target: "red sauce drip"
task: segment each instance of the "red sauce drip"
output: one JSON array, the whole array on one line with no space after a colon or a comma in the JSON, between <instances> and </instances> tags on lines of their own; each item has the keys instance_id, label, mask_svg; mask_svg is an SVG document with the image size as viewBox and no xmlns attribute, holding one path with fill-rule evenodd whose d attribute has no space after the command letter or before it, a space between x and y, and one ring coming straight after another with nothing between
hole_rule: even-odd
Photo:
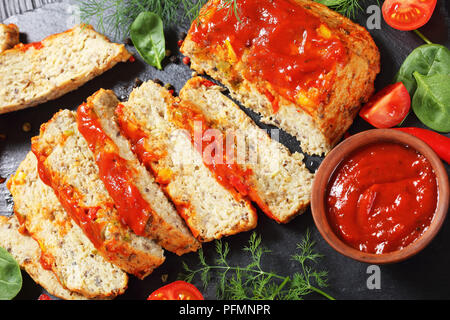
<instances>
[{"instance_id":1,"label":"red sauce drip","mask_svg":"<svg viewBox=\"0 0 450 320\"><path fill-rule=\"evenodd\" d=\"M80 227L96 248L100 248L103 242L102 233L102 224L95 221L97 211L101 208L92 208L80 207L76 199L81 198L77 191L70 186L63 186L59 188L53 188L61 204L71 217ZM41 162L40 165L39 175L43 183L50 182L49 186L52 186L50 173L45 168Z\"/></svg>"},{"instance_id":2,"label":"red sauce drip","mask_svg":"<svg viewBox=\"0 0 450 320\"><path fill-rule=\"evenodd\" d=\"M437 205L438 193L436 177L429 162L425 157L409 147L393 143L384 142L373 144L356 151L340 165L330 181L327 199L327 205L328 215L335 232L342 240L360 251L378 254L400 250L416 240L427 230L433 218Z\"/></svg>"},{"instance_id":3,"label":"red sauce drip","mask_svg":"<svg viewBox=\"0 0 450 320\"><path fill-rule=\"evenodd\" d=\"M119 156L119 152L110 137L104 132L97 116L89 104L82 104L77 111L77 117L78 129L88 143L89 147L96 157L95 159L99 169L99 175L115 204L123 223L127 225L138 235L145 235L145 230L151 209L149 204L142 196L138 188L132 182L132 173L128 167L126 160Z\"/></svg>"},{"instance_id":4,"label":"red sauce drip","mask_svg":"<svg viewBox=\"0 0 450 320\"><path fill-rule=\"evenodd\" d=\"M38 174L42 182L49 186L53 189L61 204L66 211L82 230L97 249L101 247L103 242L102 231L104 226L104 222L96 221L97 213L100 209L99 207L81 207L79 204L77 199L83 198L81 194L70 185L60 185L58 182L59 179L56 175L52 177L52 173L46 168L45 163L47 155L36 149L34 144L32 144L32 151L35 155L37 159ZM43 128L45 131L45 126Z\"/></svg>"},{"instance_id":5,"label":"red sauce drip","mask_svg":"<svg viewBox=\"0 0 450 320\"><path fill-rule=\"evenodd\" d=\"M202 85L208 88L217 85L213 82L205 79L204 78L201 82Z\"/></svg>"},{"instance_id":6,"label":"red sauce drip","mask_svg":"<svg viewBox=\"0 0 450 320\"><path fill-rule=\"evenodd\" d=\"M325 36L318 30L323 24L320 19L302 7L288 0L240 0L238 3L240 22L235 15L226 9L219 10L215 7L206 8L206 23L194 24L191 30L192 40L204 47L222 46L227 51L227 40L238 59L243 59L249 68L244 72L244 76L250 79L264 79L280 94L293 102L298 91L307 91L312 87L319 89L319 93L313 98L318 102L325 98L328 91L331 87L331 80L325 76L334 70L336 63L343 62L346 56L346 50L342 42L330 32Z\"/></svg>"},{"instance_id":7,"label":"red sauce drip","mask_svg":"<svg viewBox=\"0 0 450 320\"><path fill-rule=\"evenodd\" d=\"M266 89L264 92L265 95L271 103L272 105L273 111L274 113L278 112L279 108L279 106L278 99L275 98L270 91Z\"/></svg>"},{"instance_id":8,"label":"red sauce drip","mask_svg":"<svg viewBox=\"0 0 450 320\"><path fill-rule=\"evenodd\" d=\"M51 271L54 259L50 254L44 254L42 251L40 257L39 261L43 269Z\"/></svg>"},{"instance_id":9,"label":"red sauce drip","mask_svg":"<svg viewBox=\"0 0 450 320\"><path fill-rule=\"evenodd\" d=\"M227 150L226 141L225 136L223 141L217 141L213 139L208 139L205 132L211 129L205 117L191 105L184 101L182 104L172 105L169 110L173 122L180 128L187 130L190 134L196 149L202 156L203 162L215 176L218 182L230 191L238 201L241 196L248 197L259 205L262 211L272 218L278 220L264 201L260 197L257 191L253 188L249 182L253 173L250 168L245 169L235 161L233 154L233 150ZM201 123L201 132L195 132L195 122ZM216 162L216 152L221 152L220 162ZM207 81L200 83L208 87L213 82ZM201 139L195 137L195 133L201 135Z\"/></svg>"},{"instance_id":10,"label":"red sauce drip","mask_svg":"<svg viewBox=\"0 0 450 320\"><path fill-rule=\"evenodd\" d=\"M130 142L132 150L135 153L142 164L147 167L148 170L153 171L152 164L160 159L162 155L158 155L156 152L152 152L148 150L144 142L149 138L148 135L137 126L130 121L126 120L123 115L123 108L126 106L119 104L115 111L117 116L117 120L122 134L127 137ZM156 177L158 175L154 172Z\"/></svg>"},{"instance_id":11,"label":"red sauce drip","mask_svg":"<svg viewBox=\"0 0 450 320\"><path fill-rule=\"evenodd\" d=\"M96 221L97 213L100 209L99 207L95 207L91 208L87 207L80 207L76 199L81 197L77 193L71 186L65 186L58 190L58 197L62 205L71 215L71 216L84 232L96 248L100 248L103 242L102 231L102 225Z\"/></svg>"},{"instance_id":12,"label":"red sauce drip","mask_svg":"<svg viewBox=\"0 0 450 320\"><path fill-rule=\"evenodd\" d=\"M33 47L34 48L37 50L42 49L44 47L42 43L43 42L33 42L35 43L25 44L19 44L14 48L18 48L20 51L24 52Z\"/></svg>"},{"instance_id":13,"label":"red sauce drip","mask_svg":"<svg viewBox=\"0 0 450 320\"><path fill-rule=\"evenodd\" d=\"M208 123L202 114L196 110L186 102L181 103L183 104L172 105L169 109L171 120L180 128L187 130L190 134L196 149L201 154L204 163L215 175L218 181L229 190L236 191L243 196L249 195L251 187L247 182L249 176L253 174L251 169L242 169L234 160L230 158L230 154L227 154L226 142L224 137L223 141L216 141L214 136L211 136L209 140L204 133L213 128L208 126ZM196 133L195 122L202 125ZM216 157L216 152L222 153ZM194 135L198 134L199 138Z\"/></svg>"}]
</instances>

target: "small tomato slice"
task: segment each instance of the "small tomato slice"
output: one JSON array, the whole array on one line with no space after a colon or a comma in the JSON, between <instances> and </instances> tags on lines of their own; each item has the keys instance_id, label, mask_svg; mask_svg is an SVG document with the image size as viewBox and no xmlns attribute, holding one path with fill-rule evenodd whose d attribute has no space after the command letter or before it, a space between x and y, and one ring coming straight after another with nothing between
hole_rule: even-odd
<instances>
[{"instance_id":1,"label":"small tomato slice","mask_svg":"<svg viewBox=\"0 0 450 320\"><path fill-rule=\"evenodd\" d=\"M197 288L191 284L183 281L176 281L174 282L162 287L150 294L147 300L204 300L203 296Z\"/></svg>"},{"instance_id":2,"label":"small tomato slice","mask_svg":"<svg viewBox=\"0 0 450 320\"><path fill-rule=\"evenodd\" d=\"M359 114L365 120L377 128L388 128L393 127L401 123L409 113L411 105L411 98L406 88L402 82L396 83L386 87L377 93L370 99L368 103L364 105Z\"/></svg>"},{"instance_id":3,"label":"small tomato slice","mask_svg":"<svg viewBox=\"0 0 450 320\"><path fill-rule=\"evenodd\" d=\"M39 300L53 300L46 294L41 294L38 299Z\"/></svg>"},{"instance_id":4,"label":"small tomato slice","mask_svg":"<svg viewBox=\"0 0 450 320\"><path fill-rule=\"evenodd\" d=\"M431 17L436 5L437 0L385 0L382 7L382 14L387 24L396 29L406 31L417 29L426 24Z\"/></svg>"}]
</instances>

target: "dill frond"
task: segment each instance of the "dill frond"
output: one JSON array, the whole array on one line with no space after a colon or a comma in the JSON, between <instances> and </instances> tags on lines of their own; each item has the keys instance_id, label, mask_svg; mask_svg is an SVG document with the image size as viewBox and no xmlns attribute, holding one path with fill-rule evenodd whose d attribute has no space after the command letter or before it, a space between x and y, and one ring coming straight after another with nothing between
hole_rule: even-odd
<instances>
[{"instance_id":1,"label":"dill frond","mask_svg":"<svg viewBox=\"0 0 450 320\"><path fill-rule=\"evenodd\" d=\"M367 0L313 0L317 2L325 5L331 9L336 11L341 14L349 18L354 18L357 11L359 11L359 10L363 11L361 4L365 2Z\"/></svg>"},{"instance_id":2,"label":"dill frond","mask_svg":"<svg viewBox=\"0 0 450 320\"><path fill-rule=\"evenodd\" d=\"M222 0L221 3L221 4L218 9L220 10L224 10L224 9L228 10L226 18L231 14L234 14L236 18L239 23L241 22L240 15L240 11L238 5L238 0Z\"/></svg>"},{"instance_id":3,"label":"dill frond","mask_svg":"<svg viewBox=\"0 0 450 320\"><path fill-rule=\"evenodd\" d=\"M192 21L196 20L199 16L200 15L200 11L204 4L206 4L207 0L182 0L183 7L184 13L184 20Z\"/></svg>"},{"instance_id":4,"label":"dill frond","mask_svg":"<svg viewBox=\"0 0 450 320\"><path fill-rule=\"evenodd\" d=\"M96 23L97 28L104 33L109 33L117 39L121 37L126 37L129 33L129 29L132 23L141 12L149 11L154 13L161 17L164 25L172 25L178 22L178 11L181 6L182 2L189 1L193 3L203 1L201 0L78 0L81 14L81 20L86 23Z\"/></svg>"},{"instance_id":5,"label":"dill frond","mask_svg":"<svg viewBox=\"0 0 450 320\"><path fill-rule=\"evenodd\" d=\"M300 264L300 271L293 274L292 277L280 275L276 273L263 270L262 265L262 257L271 252L262 245L262 239L254 231L249 238L248 245L242 250L250 255L250 263L245 266L231 266L227 260L230 250L228 243L221 240L215 242L216 257L214 260L215 264L208 264L202 250L198 251L199 265L198 269L193 269L183 262L184 273L179 278L191 283L198 275L205 289L209 286L212 278L217 279L216 295L218 299L247 300L271 300L275 299L286 300L300 300L305 296L315 292L329 299L334 299L322 290L327 286L327 272L314 270L312 266L316 264L322 256L314 251L315 242L311 240L310 233L306 232L304 239L297 245L298 253L292 255L292 259Z\"/></svg>"},{"instance_id":6,"label":"dill frond","mask_svg":"<svg viewBox=\"0 0 450 320\"><path fill-rule=\"evenodd\" d=\"M169 26L196 20L199 16L201 8L206 4L207 0L77 0L79 4L81 16L81 20L85 23L95 23L97 28L103 33L110 33L115 39L119 39L128 36L130 27L132 23L141 12L149 11L158 15L162 20L165 26ZM238 0L222 0L219 10L228 10L227 16L233 13L240 22Z\"/></svg>"}]
</instances>

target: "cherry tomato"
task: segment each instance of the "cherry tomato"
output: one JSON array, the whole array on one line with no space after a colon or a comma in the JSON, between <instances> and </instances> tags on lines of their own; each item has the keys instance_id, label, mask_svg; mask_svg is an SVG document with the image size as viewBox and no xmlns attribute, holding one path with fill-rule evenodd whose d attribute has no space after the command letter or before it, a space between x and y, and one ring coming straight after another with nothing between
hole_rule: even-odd
<instances>
[{"instance_id":1,"label":"cherry tomato","mask_svg":"<svg viewBox=\"0 0 450 320\"><path fill-rule=\"evenodd\" d=\"M373 96L366 105L364 105L359 114L365 120L377 128L389 128L400 124L408 114L411 106L411 98L406 88L401 81L397 83L393 84L386 87Z\"/></svg>"},{"instance_id":2,"label":"cherry tomato","mask_svg":"<svg viewBox=\"0 0 450 320\"><path fill-rule=\"evenodd\" d=\"M189 65L190 63L190 58L189 57L185 57L183 58L183 62L185 65Z\"/></svg>"},{"instance_id":3,"label":"cherry tomato","mask_svg":"<svg viewBox=\"0 0 450 320\"><path fill-rule=\"evenodd\" d=\"M396 29L405 31L417 29L427 23L431 17L436 5L437 0L387 0L383 4L382 11L383 16L387 24Z\"/></svg>"},{"instance_id":4,"label":"cherry tomato","mask_svg":"<svg viewBox=\"0 0 450 320\"><path fill-rule=\"evenodd\" d=\"M165 286L164 286L150 294L147 300L204 300L203 296L197 288L191 284L183 281L176 281Z\"/></svg>"},{"instance_id":5,"label":"cherry tomato","mask_svg":"<svg viewBox=\"0 0 450 320\"><path fill-rule=\"evenodd\" d=\"M46 294L41 294L38 299L39 300L53 300Z\"/></svg>"}]
</instances>

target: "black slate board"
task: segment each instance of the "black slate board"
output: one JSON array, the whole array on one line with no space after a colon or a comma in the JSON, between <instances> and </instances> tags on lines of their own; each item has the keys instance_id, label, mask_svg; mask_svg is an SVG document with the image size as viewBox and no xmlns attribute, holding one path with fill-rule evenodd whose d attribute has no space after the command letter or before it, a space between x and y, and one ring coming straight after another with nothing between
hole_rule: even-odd
<instances>
[{"instance_id":1,"label":"black slate board","mask_svg":"<svg viewBox=\"0 0 450 320\"><path fill-rule=\"evenodd\" d=\"M296 250L296 245L303 237L307 229L311 230L312 237L317 243L316 250L324 255L318 268L329 270L329 286L326 290L329 294L338 299L450 299L448 287L450 281L450 221L446 221L442 229L435 239L424 251L407 261L392 265L381 266L381 289L371 290L367 288L367 265L354 261L335 252L322 238L315 227L309 210L286 225L279 225L259 213L259 227L255 230L262 236L264 245L272 251L263 261L264 268L286 275L296 272L299 266L289 258ZM165 62L164 71L159 71L147 65L137 56L136 62L119 65L75 91L61 98L33 108L0 116L0 134L7 134L7 139L0 142L0 177L8 178L16 169L30 148L30 138L38 133L40 125L49 120L54 113L62 108L74 109L88 97L100 88L113 89L119 97L126 98L133 86L135 78L145 80L158 78L165 83L171 83L178 92L191 76L191 70L180 62L176 64ZM38 41L48 35L68 29L76 22L71 15L75 1L65 0L61 3L51 4L24 14L8 18L5 22L17 24L22 32L22 39L27 42ZM414 33L396 31L381 21L381 30L370 31L381 52L382 70L376 81L377 90L389 84L405 57L416 47L424 43ZM167 253L167 261L146 279L141 281L131 277L127 293L117 299L145 299L149 293L165 283L161 279L168 275L167 282L175 281L182 270L182 260L191 265L197 264L197 254L190 254L180 257ZM440 0L431 21L421 31L434 42L450 46L449 35L449 3L445 0ZM250 233L244 233L226 239L232 248L230 256L231 263L245 264L248 260L241 250L247 243ZM24 272L24 287L16 299L36 299L42 291ZM179 54L177 43L179 33L187 30L188 25L181 25L165 31L169 49L173 52ZM7 215L12 213L12 200L3 182L0 186L0 214ZM293 151L300 151L298 144L292 137L282 133L281 141ZM355 133L372 128L358 117L349 132ZM312 171L320 164L321 159L317 157L307 157L305 162ZM207 258L214 257L214 244L210 243L203 246ZM416 126L423 127L413 114L406 121L405 126ZM368 15L360 11L354 20L364 26ZM207 299L215 299L215 289L211 287L203 293ZM29 132L23 132L22 125L28 121L33 129ZM260 125L257 116L247 110L248 114ZM365 8L377 1L366 1ZM313 294L307 297L311 299L322 298ZM197 281L193 283L201 288L201 283ZM134 52L134 48L128 48Z\"/></svg>"}]
</instances>

